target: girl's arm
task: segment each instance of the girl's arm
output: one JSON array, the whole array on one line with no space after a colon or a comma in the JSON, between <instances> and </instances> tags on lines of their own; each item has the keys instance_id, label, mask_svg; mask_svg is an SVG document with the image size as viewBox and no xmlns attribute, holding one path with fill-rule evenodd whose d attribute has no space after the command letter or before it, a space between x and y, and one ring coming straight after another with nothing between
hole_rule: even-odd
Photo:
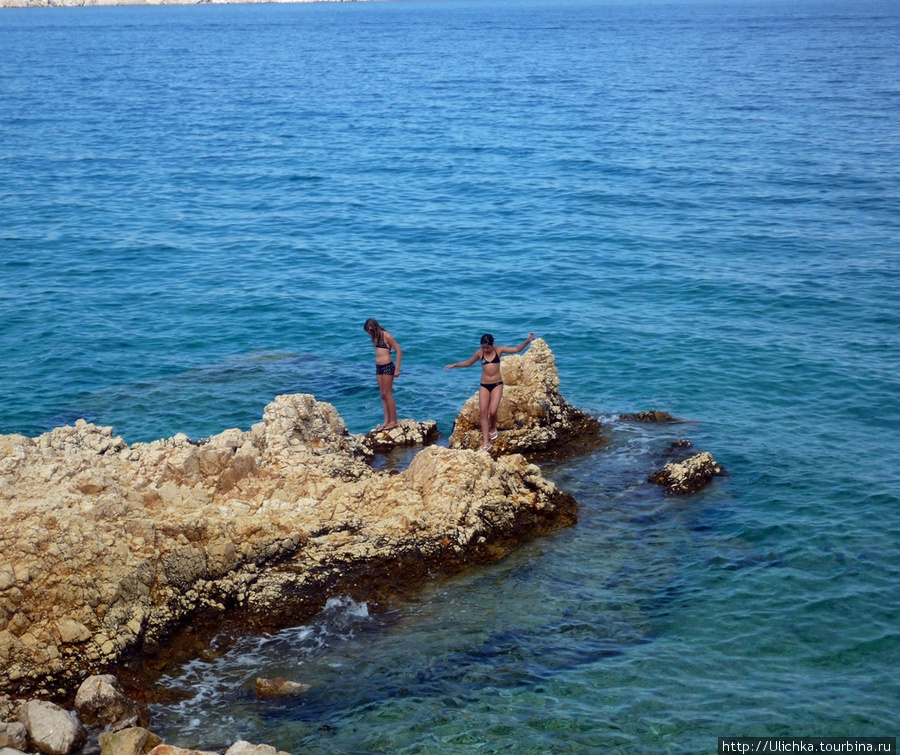
<instances>
[{"instance_id":1,"label":"girl's arm","mask_svg":"<svg viewBox=\"0 0 900 755\"><path fill-rule=\"evenodd\" d=\"M447 365L444 370L460 367L468 367L473 365L482 355L482 350L478 349L469 360L459 362Z\"/></svg>"},{"instance_id":2,"label":"girl's arm","mask_svg":"<svg viewBox=\"0 0 900 755\"><path fill-rule=\"evenodd\" d=\"M522 343L515 347L503 346L497 347L498 353L519 353L529 345L536 335L532 331Z\"/></svg>"},{"instance_id":3,"label":"girl's arm","mask_svg":"<svg viewBox=\"0 0 900 755\"><path fill-rule=\"evenodd\" d=\"M384 335L386 343L393 348L396 353L395 377L399 377L402 359L402 351L399 345L392 335L385 331Z\"/></svg>"}]
</instances>

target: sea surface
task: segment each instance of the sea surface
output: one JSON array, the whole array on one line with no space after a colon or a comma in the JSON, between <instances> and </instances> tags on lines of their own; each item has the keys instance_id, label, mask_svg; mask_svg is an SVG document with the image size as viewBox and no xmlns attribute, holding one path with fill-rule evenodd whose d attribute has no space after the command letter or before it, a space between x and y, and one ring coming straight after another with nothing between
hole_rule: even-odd
<instances>
[{"instance_id":1,"label":"sea surface","mask_svg":"<svg viewBox=\"0 0 900 755\"><path fill-rule=\"evenodd\" d=\"M534 330L556 355L564 397L601 418L612 442L604 449L543 471L580 502L579 524L524 546L504 561L440 582L386 612L337 595L314 621L269 636L249 637L179 668L163 681L182 699L154 706L152 727L171 744L213 750L244 738L294 753L712 753L720 736L896 736L900 710L900 4L891 0L434 0L403 2L0 10L0 432L34 436L83 417L137 443L184 433L195 439L256 423L276 394L304 392L336 405L351 431L364 432L383 420L364 319L375 316L405 350L395 390L400 416L436 420L444 436L478 381L478 369L443 372L443 365L470 357L484 331L512 346ZM728 472L698 495L669 499L646 479L679 437L711 452ZM298 701L258 702L252 691L256 676L284 676L313 685ZM621 421L621 412L668 410L679 423L642 425Z\"/></svg>"}]
</instances>

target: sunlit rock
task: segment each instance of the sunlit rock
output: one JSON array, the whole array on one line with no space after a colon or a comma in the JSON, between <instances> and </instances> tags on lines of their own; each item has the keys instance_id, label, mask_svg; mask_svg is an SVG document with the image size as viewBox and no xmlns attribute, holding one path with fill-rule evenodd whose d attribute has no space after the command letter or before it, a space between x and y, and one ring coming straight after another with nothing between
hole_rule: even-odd
<instances>
[{"instance_id":1,"label":"sunlit rock","mask_svg":"<svg viewBox=\"0 0 900 755\"><path fill-rule=\"evenodd\" d=\"M409 419L398 420L398 426L387 430L371 431L365 435L365 442L375 453L383 453L398 448L424 446L437 440L439 434L436 421L430 420L419 422Z\"/></svg>"},{"instance_id":2,"label":"sunlit rock","mask_svg":"<svg viewBox=\"0 0 900 755\"><path fill-rule=\"evenodd\" d=\"M101 755L144 755L157 746L163 744L163 739L142 727L133 727L114 732L105 732L100 734L98 739L101 750Z\"/></svg>"},{"instance_id":3,"label":"sunlit rock","mask_svg":"<svg viewBox=\"0 0 900 755\"><path fill-rule=\"evenodd\" d=\"M46 755L68 755L86 740L87 734L75 715L50 702L30 699L22 708L19 719L25 726L32 746Z\"/></svg>"},{"instance_id":4,"label":"sunlit rock","mask_svg":"<svg viewBox=\"0 0 900 755\"><path fill-rule=\"evenodd\" d=\"M680 495L695 492L706 486L715 475L721 474L724 470L715 460L709 452L701 452L679 463L673 462L669 463L649 477L649 481L663 486L667 494L674 495Z\"/></svg>"},{"instance_id":5,"label":"sunlit rock","mask_svg":"<svg viewBox=\"0 0 900 755\"><path fill-rule=\"evenodd\" d=\"M371 452L361 437L350 434L334 408L305 395L277 397L265 410L263 420L248 431L229 430L199 443L182 436L129 446L110 431L81 421L38 437L0 436L0 685L0 710L10 694L62 699L74 692L88 675L113 671L128 659L161 651L181 629L202 619L243 617L261 627L271 622L295 622L315 613L331 595L348 594L361 600L410 586L411 581L502 556L522 541L575 521L575 501L543 478L539 470L515 454L495 461L485 455L433 446L421 451L405 472L390 475L370 467Z\"/></svg>"},{"instance_id":6,"label":"sunlit rock","mask_svg":"<svg viewBox=\"0 0 900 755\"><path fill-rule=\"evenodd\" d=\"M559 379L554 357L545 340L537 337L524 354L502 357L501 366L504 389L497 420L498 437L491 442L493 455L520 453L530 457L548 457L557 459L599 447L606 441L600 436L600 423L593 417L569 404L559 393ZM450 448L480 449L483 444L478 392L467 400L455 421L450 440Z\"/></svg>"}]
</instances>

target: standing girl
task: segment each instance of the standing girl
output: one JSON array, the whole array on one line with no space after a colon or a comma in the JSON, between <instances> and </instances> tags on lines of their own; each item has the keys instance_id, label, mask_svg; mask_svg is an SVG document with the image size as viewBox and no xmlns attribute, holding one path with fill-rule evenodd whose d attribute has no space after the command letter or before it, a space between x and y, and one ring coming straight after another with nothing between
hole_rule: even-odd
<instances>
[{"instance_id":1,"label":"standing girl","mask_svg":"<svg viewBox=\"0 0 900 755\"><path fill-rule=\"evenodd\" d=\"M497 416L503 392L503 385L500 367L500 358L502 354L519 353L529 345L535 336L532 331L522 343L515 347L503 346L494 346L494 337L490 334L484 334L481 338L481 347L468 360L447 365L444 370L460 367L468 367L480 360L482 367L481 381L479 391L479 403L483 442L482 450L490 450L492 440L497 438Z\"/></svg>"},{"instance_id":2,"label":"standing girl","mask_svg":"<svg viewBox=\"0 0 900 755\"><path fill-rule=\"evenodd\" d=\"M375 353L376 375L384 411L384 423L374 428L374 432L393 428L398 425L395 404L392 392L394 378L399 377L402 358L402 351L393 336L387 331L373 318L368 318L364 325L364 329L371 338L374 346ZM392 348L396 353L396 366L391 357Z\"/></svg>"}]
</instances>

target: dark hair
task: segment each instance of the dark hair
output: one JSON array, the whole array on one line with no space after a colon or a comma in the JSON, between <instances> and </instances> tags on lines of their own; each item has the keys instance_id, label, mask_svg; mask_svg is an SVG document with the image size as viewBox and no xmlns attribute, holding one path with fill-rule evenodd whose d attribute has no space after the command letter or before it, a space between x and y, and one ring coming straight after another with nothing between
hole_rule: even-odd
<instances>
[{"instance_id":1,"label":"dark hair","mask_svg":"<svg viewBox=\"0 0 900 755\"><path fill-rule=\"evenodd\" d=\"M364 329L370 336L375 344L379 343L383 339L384 330L374 318L370 318L365 321Z\"/></svg>"},{"instance_id":2,"label":"dark hair","mask_svg":"<svg viewBox=\"0 0 900 755\"><path fill-rule=\"evenodd\" d=\"M487 333L481 336L480 344L485 345L493 346L494 342L494 338L491 334Z\"/></svg>"}]
</instances>

